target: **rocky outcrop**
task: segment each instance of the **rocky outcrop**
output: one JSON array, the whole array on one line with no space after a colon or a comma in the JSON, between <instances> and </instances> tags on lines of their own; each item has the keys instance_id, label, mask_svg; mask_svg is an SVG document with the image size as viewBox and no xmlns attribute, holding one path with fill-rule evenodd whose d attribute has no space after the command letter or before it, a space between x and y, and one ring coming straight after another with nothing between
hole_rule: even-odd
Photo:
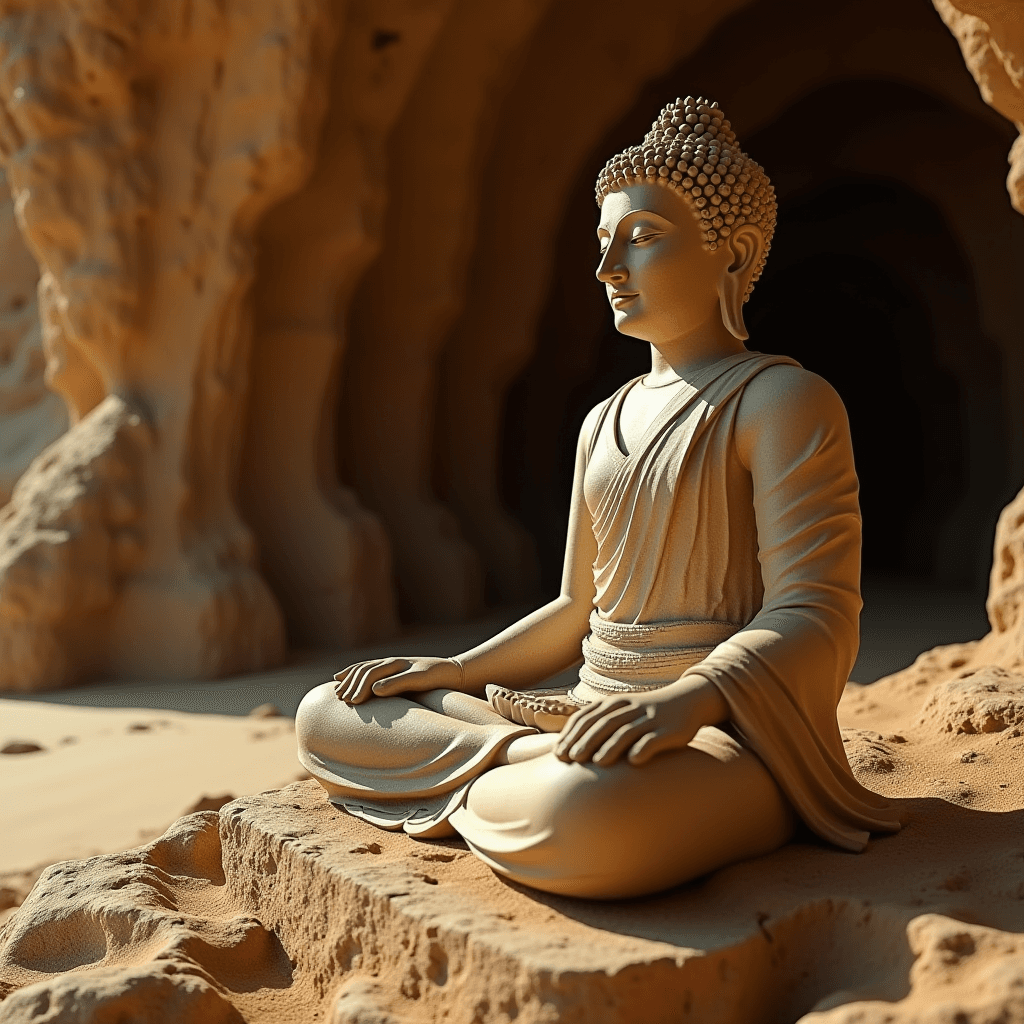
<instances>
[{"instance_id":1,"label":"rocky outcrop","mask_svg":"<svg viewBox=\"0 0 1024 1024\"><path fill-rule=\"evenodd\" d=\"M986 605L990 627L989 633L980 640L937 647L920 655L912 665L891 677L892 685L909 691L943 682L965 680L984 670L999 677L1010 671L1024 669L1024 490L1002 512L997 523L988 595ZM1005 690L1005 680L986 680L1000 690ZM978 685L976 678L966 686ZM1015 698L1019 704L1022 699L1019 695Z\"/></svg>"},{"instance_id":2,"label":"rocky outcrop","mask_svg":"<svg viewBox=\"0 0 1024 1024\"><path fill-rule=\"evenodd\" d=\"M916 705L880 706L896 692L884 683L854 690L845 709L847 751L863 782L900 800L905 829L855 856L803 839L770 856L730 867L692 885L649 899L602 903L547 896L504 882L457 841L426 842L376 829L331 807L317 783L304 782L183 818L160 839L134 851L53 865L0 930L0 1022L56 1021L95 1024L120 1014L153 1023L210 1020L265 1022L321 1018L338 1024L377 1021L393 1024L540 1022L615 1024L625 1021L767 1024L799 1020L807 1024L900 1024L1019 1019L1024 897L1018 866L1024 799L1019 788L1024 739L1005 732L950 736ZM956 761L962 796L943 800L931 752ZM940 716L956 715L956 697L939 688L928 706Z\"/></svg>"},{"instance_id":3,"label":"rocky outcrop","mask_svg":"<svg viewBox=\"0 0 1024 1024\"><path fill-rule=\"evenodd\" d=\"M1009 154L1011 167L1007 179L1007 188L1015 209L1024 215L1024 23L1021 18L1019 5L1013 2L992 2L988 0L933 0L934 6L958 41L968 68L977 82L984 100L1016 125L1021 133Z\"/></svg>"},{"instance_id":4,"label":"rocky outcrop","mask_svg":"<svg viewBox=\"0 0 1024 1024\"><path fill-rule=\"evenodd\" d=\"M1021 1020L1024 914L1019 840L1024 828L1024 729L1019 727L1024 675L985 669L958 681L909 691L895 678L848 690L839 711L847 754L860 782L896 801L904 828L897 835L873 840L859 856L831 848L804 834L774 854L729 867L688 885L647 899L599 902L549 896L503 881L457 840L423 841L379 830L332 807L318 784L309 780L183 817L161 838L130 852L56 864L44 871L24 901L0 927L0 1023L96 1024L122 1016L155 1024L213 1020L258 1023L321 1019L337 1024L508 1024L620 1024L630 1021L713 1024L958 1024Z\"/></svg>"},{"instance_id":5,"label":"rocky outcrop","mask_svg":"<svg viewBox=\"0 0 1024 1024\"><path fill-rule=\"evenodd\" d=\"M67 428L67 416L60 398L45 386L46 363L37 300L38 266L24 243L17 227L14 208L4 175L0 171L0 508L9 501L15 483L34 458Z\"/></svg>"},{"instance_id":6,"label":"rocky outcrop","mask_svg":"<svg viewBox=\"0 0 1024 1024\"><path fill-rule=\"evenodd\" d=\"M331 41L332 13L327 0L275 3L107 3L52 0L31 6L8 0L0 5L6 56L0 80L0 146L23 232L44 273L42 321L55 346L53 386L66 395L75 423L58 448L24 474L0 528L0 687L29 690L72 683L98 675L214 676L273 663L283 654L282 619L276 603L257 571L253 538L233 504L251 341L246 296L253 272L252 234L263 211L300 185L309 172L313 133L304 101Z\"/></svg>"}]
</instances>

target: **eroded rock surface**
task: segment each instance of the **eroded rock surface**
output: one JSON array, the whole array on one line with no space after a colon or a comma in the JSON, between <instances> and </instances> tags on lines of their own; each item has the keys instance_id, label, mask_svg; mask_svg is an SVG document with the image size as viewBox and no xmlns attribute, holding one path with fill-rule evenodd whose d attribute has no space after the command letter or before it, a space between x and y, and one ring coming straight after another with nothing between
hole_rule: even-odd
<instances>
[{"instance_id":1,"label":"eroded rock surface","mask_svg":"<svg viewBox=\"0 0 1024 1024\"><path fill-rule=\"evenodd\" d=\"M182 818L162 838L136 851L55 865L43 873L25 903L0 931L0 994L18 989L0 1004L0 1022L19 1022L38 1018L63 1023L125 1019L176 1022L239 1022L251 1014L254 1003L274 1003L273 993L288 993L293 969L278 940L254 918L223 898L225 884L216 812L206 812Z\"/></svg>"},{"instance_id":2,"label":"eroded rock surface","mask_svg":"<svg viewBox=\"0 0 1024 1024\"><path fill-rule=\"evenodd\" d=\"M988 0L932 0L935 7L958 41L968 68L977 82L984 101L1016 124L1019 130L1024 124L1024 76L1022 72L1021 55L1024 50L1024 23L1021 19L1019 5L1013 2L992 2ZM1007 178L1007 186L1014 208L1024 214L1024 135L1020 135L1009 154L1011 168Z\"/></svg>"},{"instance_id":3,"label":"eroded rock surface","mask_svg":"<svg viewBox=\"0 0 1024 1024\"><path fill-rule=\"evenodd\" d=\"M768 857L727 868L697 883L650 899L603 903L544 896L504 882L456 841L425 842L375 829L330 807L317 783L304 782L181 819L164 837L135 851L56 865L44 873L25 902L0 931L0 1021L97 1022L144 1007L146 1021L216 1020L266 1022L319 1019L344 1024L367 1020L424 1024L444 1019L454 1024L676 1022L771 1024L783 1021L911 1023L924 1019L941 1023L1019 1020L1024 891L1019 865L1024 793L1008 814L982 812L934 798L934 788L917 779L918 796L902 801L905 830L854 856L804 838ZM916 733L885 740L877 730L849 730L850 745L901 752L886 780L913 775ZM1021 767L1023 742L1004 751L1002 779Z\"/></svg>"},{"instance_id":4,"label":"eroded rock surface","mask_svg":"<svg viewBox=\"0 0 1024 1024\"><path fill-rule=\"evenodd\" d=\"M34 458L67 428L67 415L62 400L45 386L46 357L43 348L37 297L38 268L20 235L16 222L14 207L4 172L0 171L0 508L9 501L15 483Z\"/></svg>"},{"instance_id":5,"label":"eroded rock surface","mask_svg":"<svg viewBox=\"0 0 1024 1024\"><path fill-rule=\"evenodd\" d=\"M1024 729L1024 678L995 667L988 667L977 672L971 672L939 686L927 701L922 710L922 720L938 730L960 734L999 733L1009 729L1018 737Z\"/></svg>"},{"instance_id":6,"label":"eroded rock surface","mask_svg":"<svg viewBox=\"0 0 1024 1024\"><path fill-rule=\"evenodd\" d=\"M253 234L260 214L302 184L309 172L313 137L304 101L332 37L333 7L328 0L178 3L174 0L110 5L99 1L45 0L27 7L18 0L2 0L0 20L6 55L0 77L0 145L22 232L43 272L40 297L53 386L65 397L74 423L55 458L23 475L0 529L0 687L33 690L87 680L98 674L207 677L270 665L283 655L283 625L279 609L257 570L253 538L234 505L250 338L246 293L253 274ZM148 434L116 479L103 480L92 472L121 445L122 430L96 430L113 402ZM125 560L108 556L124 546Z\"/></svg>"}]
</instances>

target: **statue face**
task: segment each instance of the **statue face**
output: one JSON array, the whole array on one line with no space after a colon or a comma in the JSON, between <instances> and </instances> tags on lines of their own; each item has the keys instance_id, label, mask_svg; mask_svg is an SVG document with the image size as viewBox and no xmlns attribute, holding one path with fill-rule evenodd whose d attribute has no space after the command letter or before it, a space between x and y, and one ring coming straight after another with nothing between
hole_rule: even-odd
<instances>
[{"instance_id":1,"label":"statue face","mask_svg":"<svg viewBox=\"0 0 1024 1024\"><path fill-rule=\"evenodd\" d=\"M682 337L712 317L720 317L719 281L731 258L728 245L712 252L704 249L698 222L682 197L673 189L652 184L633 185L607 195L602 205L598 236L602 254L596 276L605 286L618 332L657 344Z\"/></svg>"}]
</instances>

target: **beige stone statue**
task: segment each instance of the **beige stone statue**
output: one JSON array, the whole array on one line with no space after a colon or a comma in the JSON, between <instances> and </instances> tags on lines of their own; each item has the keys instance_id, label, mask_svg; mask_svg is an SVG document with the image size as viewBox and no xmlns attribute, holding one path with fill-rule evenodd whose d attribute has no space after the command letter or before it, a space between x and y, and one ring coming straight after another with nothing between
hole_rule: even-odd
<instances>
[{"instance_id":1,"label":"beige stone statue","mask_svg":"<svg viewBox=\"0 0 1024 1024\"><path fill-rule=\"evenodd\" d=\"M689 97L665 107L642 144L610 160L598 178L600 281L605 285L618 331L651 344L651 372L627 383L588 414L580 434L561 594L480 646L453 658L399 657L355 663L306 695L296 718L300 759L338 806L380 826L430 838L459 833L482 860L511 879L554 893L609 898L654 892L734 861L768 852L788 841L798 820L841 848L862 850L871 831L895 831L899 824L888 804L853 780L834 714L858 648L860 520L848 424L841 401L829 385L788 358L747 351L742 306L765 261L776 217L773 191L761 167L740 150L728 121L713 102ZM544 690L543 681L580 660L579 681L566 691Z\"/></svg>"}]
</instances>

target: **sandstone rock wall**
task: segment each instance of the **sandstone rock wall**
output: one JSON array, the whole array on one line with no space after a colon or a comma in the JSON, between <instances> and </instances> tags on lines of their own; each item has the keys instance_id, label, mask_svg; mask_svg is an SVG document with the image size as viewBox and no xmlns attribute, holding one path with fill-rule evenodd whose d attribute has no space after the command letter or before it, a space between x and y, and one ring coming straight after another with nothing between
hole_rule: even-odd
<instances>
[{"instance_id":1,"label":"sandstone rock wall","mask_svg":"<svg viewBox=\"0 0 1024 1024\"><path fill-rule=\"evenodd\" d=\"M353 644L395 631L397 594L411 618L457 622L480 609L483 593L516 602L536 595L538 574L532 538L505 507L502 495L502 415L510 388L533 356L553 283L563 272L555 247L571 197L586 189L609 147L631 140L630 111L690 80L741 111L747 133L767 125L800 96L831 81L893 77L943 97L970 118L985 110L948 77L909 15L894 13L883 39L855 14L814 11L786 28L769 2L695 0L650 8L624 32L620 6L523 0L494 7L461 0L303 0L292 2L0 0L0 144L22 232L40 268L39 309L51 387L65 399L73 429L27 471L0 521L0 688L36 689L106 675L212 676L274 663L286 645ZM1023 435L1021 304L995 189L963 202L958 181L925 159L933 126L892 126L911 154L894 172L943 209L975 269L983 327L1005 353L1012 437ZM1020 121L1019 48L1010 5L938 2L986 96L1004 114ZM593 363L596 319L588 312L572 320L576 366L543 393L556 406ZM869 147L847 158L851 169L871 169ZM1024 467L1024 444L1010 443L1015 466ZM964 360L948 330L948 358ZM956 523L970 529L972 505Z\"/></svg>"},{"instance_id":2,"label":"sandstone rock wall","mask_svg":"<svg viewBox=\"0 0 1024 1024\"><path fill-rule=\"evenodd\" d=\"M68 2L11 0L0 4L0 146L22 230L44 274L42 322L62 346L53 385L67 397L75 425L21 479L0 519L0 688L36 689L107 675L213 676L272 663L283 654L283 628L278 605L258 574L252 534L236 511L234 497L248 369L251 318L245 301L253 271L253 232L263 212L308 176L314 139L304 101L329 52L335 17L326 0L289 3Z\"/></svg>"},{"instance_id":3,"label":"sandstone rock wall","mask_svg":"<svg viewBox=\"0 0 1024 1024\"><path fill-rule=\"evenodd\" d=\"M267 215L259 230L260 258L254 309L256 328L251 398L242 476L242 506L261 541L263 567L284 608L292 641L300 644L351 643L389 634L396 626L389 544L380 523L338 479L337 422L339 374L346 352L345 311L365 269L381 248L387 199L387 141L453 5L452 0L356 0L347 5L330 75L317 102L325 110L315 171L303 188ZM382 417L373 415L378 431Z\"/></svg>"},{"instance_id":4,"label":"sandstone rock wall","mask_svg":"<svg viewBox=\"0 0 1024 1024\"><path fill-rule=\"evenodd\" d=\"M16 222L13 202L4 175L0 172L0 508L9 501L15 483L35 457L67 428L67 416L63 403L55 392L48 390L45 383L46 357L37 300L38 266L23 241Z\"/></svg>"}]
</instances>

